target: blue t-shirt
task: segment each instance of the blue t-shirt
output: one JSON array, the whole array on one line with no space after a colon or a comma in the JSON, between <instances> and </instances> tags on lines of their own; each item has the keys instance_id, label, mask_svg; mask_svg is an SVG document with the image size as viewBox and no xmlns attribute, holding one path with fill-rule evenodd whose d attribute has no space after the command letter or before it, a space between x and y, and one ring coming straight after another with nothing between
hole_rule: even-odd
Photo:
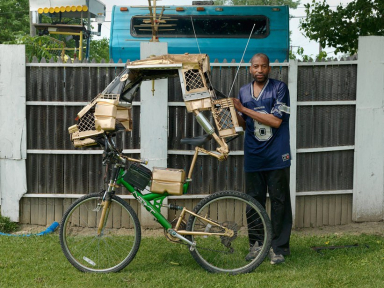
<instances>
[{"instance_id":1,"label":"blue t-shirt","mask_svg":"<svg viewBox=\"0 0 384 288\"><path fill-rule=\"evenodd\" d=\"M268 79L267 82L257 98L253 94L253 82L247 84L240 88L238 97L244 107L251 109L260 113L272 114L283 120L279 128L274 128L261 123L244 114L242 116L246 123L246 127L244 145L244 168L245 172L267 171L270 170L282 169L290 166L291 162L289 131L289 118L290 106L289 91L287 85L280 81L273 79Z\"/></svg>"}]
</instances>

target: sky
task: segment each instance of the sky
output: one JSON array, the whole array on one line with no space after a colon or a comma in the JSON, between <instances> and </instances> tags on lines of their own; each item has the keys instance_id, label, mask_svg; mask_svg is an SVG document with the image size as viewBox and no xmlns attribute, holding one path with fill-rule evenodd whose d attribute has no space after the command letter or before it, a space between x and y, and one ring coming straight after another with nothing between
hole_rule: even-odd
<instances>
[{"instance_id":1,"label":"sky","mask_svg":"<svg viewBox=\"0 0 384 288\"><path fill-rule=\"evenodd\" d=\"M290 9L290 15L293 17L290 21L290 30L292 31L291 38L291 43L292 49L295 53L298 47L303 47L304 51L304 54L313 57L319 53L319 44L306 38L299 29L300 20L305 15L305 11L304 4L311 3L313 0L301 0L300 4L297 9ZM109 38L110 32L110 24L111 16L111 12L113 5L124 6L131 6L148 5L148 0L125 0L99 0L106 5L106 21L102 27L102 37ZM157 1L157 6L170 5L176 5L180 6L185 5L192 5L192 0L163 0L161 1ZM341 4L345 6L353 0L326 0L330 7L336 8L337 5ZM341 56L333 54L334 48L330 47L326 47L323 51L327 51L328 57L334 57Z\"/></svg>"}]
</instances>

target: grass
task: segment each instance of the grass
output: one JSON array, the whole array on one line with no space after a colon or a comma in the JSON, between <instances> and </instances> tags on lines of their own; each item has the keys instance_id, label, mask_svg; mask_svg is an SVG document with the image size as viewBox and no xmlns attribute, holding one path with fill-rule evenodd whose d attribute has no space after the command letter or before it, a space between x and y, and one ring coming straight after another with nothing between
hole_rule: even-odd
<instances>
[{"instance_id":1,"label":"grass","mask_svg":"<svg viewBox=\"0 0 384 288\"><path fill-rule=\"evenodd\" d=\"M205 271L193 260L186 246L168 242L164 237L149 237L143 238L139 252L131 264L119 273L107 274L90 274L80 272L70 265L62 253L57 232L46 236L24 237L14 237L0 236L0 287L195 287L336 287L383 287L384 279L384 238L376 235L364 235L333 234L318 236L308 236L296 233L292 236L291 247L292 255L286 258L286 263L275 266L270 265L267 260L252 273L243 275L232 276L220 274L212 274ZM353 245L359 243L358 247L333 250L325 250L320 253L313 251L311 247L322 246Z\"/></svg>"}]
</instances>

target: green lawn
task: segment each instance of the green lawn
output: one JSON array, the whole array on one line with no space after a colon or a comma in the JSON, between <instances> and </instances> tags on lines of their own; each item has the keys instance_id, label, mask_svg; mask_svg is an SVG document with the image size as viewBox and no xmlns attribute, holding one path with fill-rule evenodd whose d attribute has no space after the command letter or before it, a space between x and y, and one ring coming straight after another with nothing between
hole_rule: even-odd
<instances>
[{"instance_id":1,"label":"green lawn","mask_svg":"<svg viewBox=\"0 0 384 288\"><path fill-rule=\"evenodd\" d=\"M109 274L90 274L80 272L70 265L62 253L57 232L50 235L34 237L14 237L0 236L0 287L133 287L288 287L384 287L384 238L376 235L368 235L330 234L318 236L309 236L299 232L294 233L291 243L292 255L286 258L286 263L276 266L271 266L267 260L252 273L243 275L231 276L220 274L212 274L205 271L193 260L186 246L169 242L163 237L147 237L143 238L139 252L131 264L119 273ZM324 250L321 254L312 250L311 246L323 246L352 245L359 243L359 247L330 250Z\"/></svg>"}]
</instances>

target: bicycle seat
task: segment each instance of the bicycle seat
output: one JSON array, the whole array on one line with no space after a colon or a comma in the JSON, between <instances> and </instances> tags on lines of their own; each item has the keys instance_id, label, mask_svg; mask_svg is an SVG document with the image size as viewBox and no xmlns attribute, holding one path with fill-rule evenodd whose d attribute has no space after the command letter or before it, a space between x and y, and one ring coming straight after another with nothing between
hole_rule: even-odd
<instances>
[{"instance_id":1,"label":"bicycle seat","mask_svg":"<svg viewBox=\"0 0 384 288\"><path fill-rule=\"evenodd\" d=\"M203 135L191 138L185 138L181 139L180 143L183 144L188 144L196 146L200 146L202 145L211 139L212 139L212 135L208 134L205 134Z\"/></svg>"}]
</instances>

